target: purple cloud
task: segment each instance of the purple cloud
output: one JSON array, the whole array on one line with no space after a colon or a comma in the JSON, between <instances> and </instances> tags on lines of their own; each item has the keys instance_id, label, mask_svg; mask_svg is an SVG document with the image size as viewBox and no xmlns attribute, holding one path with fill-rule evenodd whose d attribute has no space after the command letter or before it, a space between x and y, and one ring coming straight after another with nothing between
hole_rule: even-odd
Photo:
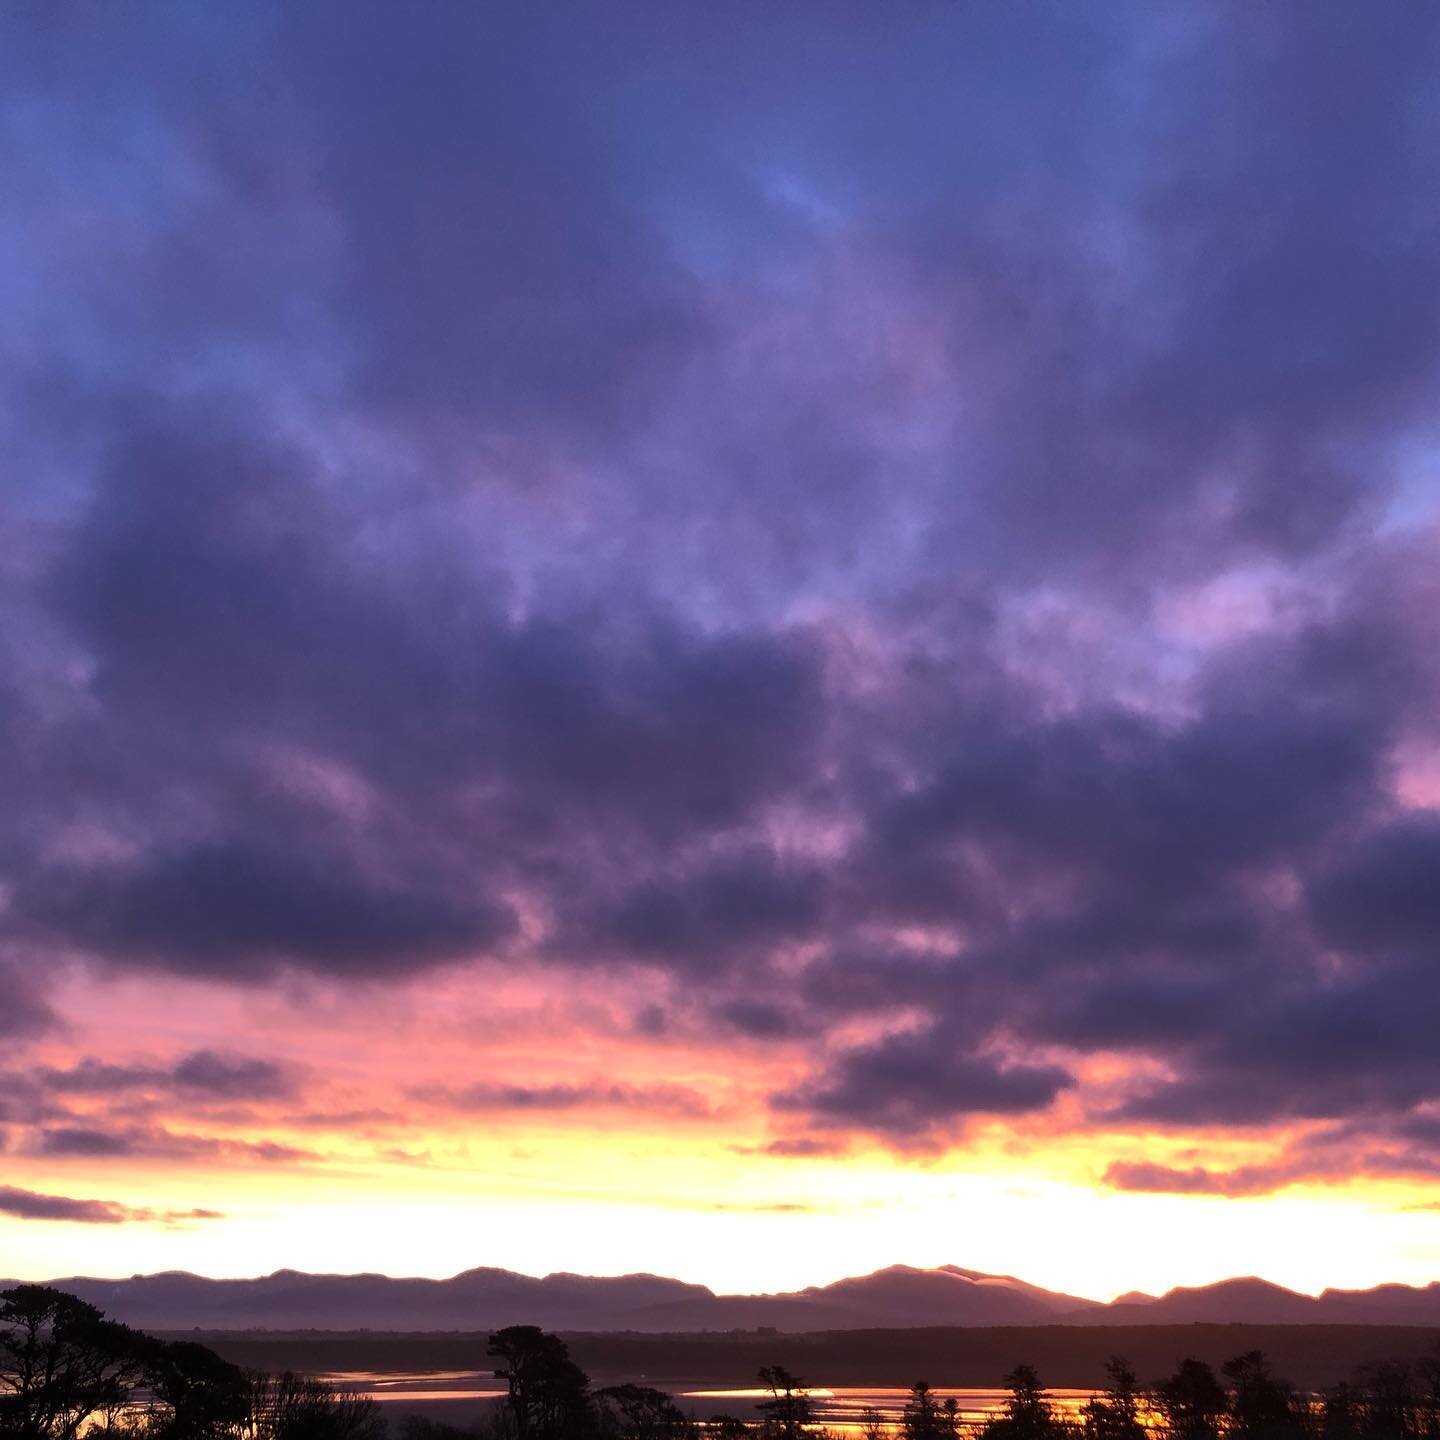
<instances>
[{"instance_id":1,"label":"purple cloud","mask_svg":"<svg viewBox=\"0 0 1440 1440\"><path fill-rule=\"evenodd\" d=\"M0 1214L24 1220L58 1221L97 1225L109 1225L156 1221L168 1225L178 1225L191 1221L224 1218L219 1212L200 1208L162 1211L124 1206L115 1202L42 1194L12 1187L0 1187Z\"/></svg>"},{"instance_id":2,"label":"purple cloud","mask_svg":"<svg viewBox=\"0 0 1440 1440\"><path fill-rule=\"evenodd\" d=\"M581 1109L602 1108L699 1118L709 1116L713 1106L696 1090L674 1085L631 1086L596 1081L582 1084L532 1084L516 1085L480 1083L462 1087L428 1086L414 1088L409 1094L426 1104L457 1113L534 1112L563 1112Z\"/></svg>"},{"instance_id":3,"label":"purple cloud","mask_svg":"<svg viewBox=\"0 0 1440 1440\"><path fill-rule=\"evenodd\" d=\"M59 1159L81 1158L92 1159L144 1158L166 1160L182 1163L207 1160L257 1160L267 1164L291 1164L316 1158L312 1151L269 1140L254 1141L172 1132L159 1126L139 1126L115 1123L102 1128L98 1125L57 1125L39 1129L31 1148L33 1153Z\"/></svg>"},{"instance_id":4,"label":"purple cloud","mask_svg":"<svg viewBox=\"0 0 1440 1440\"><path fill-rule=\"evenodd\" d=\"M152 1090L194 1098L228 1100L258 1100L291 1097L295 1092L298 1078L286 1067L274 1061L211 1050L189 1052L170 1066L112 1064L88 1057L65 1069L48 1068L37 1072L32 1079L44 1089L61 1094L108 1096L135 1090Z\"/></svg>"},{"instance_id":5,"label":"purple cloud","mask_svg":"<svg viewBox=\"0 0 1440 1440\"><path fill-rule=\"evenodd\" d=\"M971 1116L1021 1114L1046 1108L1060 1092L1076 1082L1059 1066L1008 1062L968 1053L965 1038L934 1029L922 1033L894 1035L876 1044L843 1052L811 1083L772 1097L777 1110L805 1112L820 1123L871 1131L904 1143L924 1143Z\"/></svg>"},{"instance_id":6,"label":"purple cloud","mask_svg":"<svg viewBox=\"0 0 1440 1440\"><path fill-rule=\"evenodd\" d=\"M92 1224L115 1224L124 1222L129 1216L126 1208L112 1202L78 1199L37 1193L11 1187L0 1187L0 1213L22 1219L55 1220Z\"/></svg>"},{"instance_id":7,"label":"purple cloud","mask_svg":"<svg viewBox=\"0 0 1440 1440\"><path fill-rule=\"evenodd\" d=\"M1034 1115L1069 1094L1088 1119L1138 1129L1367 1121L1395 1138L1439 1100L1435 803L1406 765L1437 753L1433 486L1424 467L1440 338L1434 14L1369 17L1342 3L1207 9L1181 28L1149 6L746 8L620 5L600 16L482 11L244 7L177 28L161 11L73 26L28 14L0 46L0 159L10 180L0 229L6 552L0 571L0 1035L26 1043L57 1022L50 988L59 972L196 978L256 990L303 978L390 983L476 962L627 979L639 1040L782 1049L800 1076L771 1102L802 1148L851 1129L905 1145L942 1142L975 1115ZM43 1076L48 1095L160 1092L197 1104L293 1098L299 1078L269 1060L206 1048L164 1065L88 1061ZM709 1108L624 1081L553 1086L528 1077L431 1095L452 1109ZM46 1113L31 1095L20 1118L50 1155L154 1154L210 1144L114 1118ZM1089 1056L1128 1059L1147 1077L1096 1098L1081 1079ZM1202 1168L1130 1168L1118 1183L1245 1187ZM858 1019L908 1031L861 1046L848 1039Z\"/></svg>"}]
</instances>

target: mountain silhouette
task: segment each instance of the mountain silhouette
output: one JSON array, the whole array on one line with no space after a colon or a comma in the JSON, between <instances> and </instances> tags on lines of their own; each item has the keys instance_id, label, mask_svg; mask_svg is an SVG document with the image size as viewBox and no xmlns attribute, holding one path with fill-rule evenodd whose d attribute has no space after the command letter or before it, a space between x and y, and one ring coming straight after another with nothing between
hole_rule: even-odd
<instances>
[{"instance_id":1,"label":"mountain silhouette","mask_svg":"<svg viewBox=\"0 0 1440 1440\"><path fill-rule=\"evenodd\" d=\"M1440 1324L1440 1283L1421 1287L1387 1284L1364 1290L1328 1289L1315 1298L1251 1276L1198 1287L1177 1287L1158 1297L1132 1291L1107 1304L1029 1284L1019 1279L948 1265L927 1269L898 1265L793 1292L749 1295L719 1294L704 1286L646 1273L603 1278L559 1272L538 1278L495 1268L471 1269L448 1279L394 1278L378 1274L326 1275L283 1270L255 1279L211 1279L179 1271L119 1279L75 1277L50 1281L135 1327L159 1330L352 1330L417 1331L479 1330L526 1322L555 1330L663 1333L771 1328L788 1332L931 1326L1249 1324Z\"/></svg>"},{"instance_id":2,"label":"mountain silhouette","mask_svg":"<svg viewBox=\"0 0 1440 1440\"><path fill-rule=\"evenodd\" d=\"M1090 1315L1071 1317L1071 1323L1137 1324L1214 1323L1262 1323L1266 1324L1323 1323L1323 1302L1256 1277L1240 1277L1200 1287L1177 1287L1158 1297L1122 1296L1097 1312L1105 1318L1092 1320Z\"/></svg>"}]
</instances>

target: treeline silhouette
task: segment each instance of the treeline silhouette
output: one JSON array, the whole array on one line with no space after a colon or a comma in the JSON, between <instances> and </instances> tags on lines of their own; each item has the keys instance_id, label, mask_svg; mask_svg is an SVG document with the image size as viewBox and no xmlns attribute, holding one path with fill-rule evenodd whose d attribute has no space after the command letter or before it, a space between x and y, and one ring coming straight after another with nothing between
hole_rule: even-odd
<instances>
[{"instance_id":1,"label":"treeline silhouette","mask_svg":"<svg viewBox=\"0 0 1440 1440\"><path fill-rule=\"evenodd\" d=\"M0 1292L0 1436L22 1440L73 1440L82 1435L131 1437L135 1440L380 1440L387 1432L378 1405L292 1372L276 1376L241 1370L198 1343L161 1340L106 1318L100 1310L70 1294L45 1286L25 1285Z\"/></svg>"},{"instance_id":2,"label":"treeline silhouette","mask_svg":"<svg viewBox=\"0 0 1440 1440\"><path fill-rule=\"evenodd\" d=\"M1391 1361L1364 1366L1349 1380L1318 1394L1302 1392L1275 1373L1263 1352L1253 1349L1222 1364L1219 1375L1207 1362L1187 1356L1169 1377L1146 1387L1126 1360L1113 1356L1106 1368L1106 1385L1075 1411L1063 1411L1043 1388L1034 1367L1018 1364L1005 1379L1009 1394L1001 1409L978 1420L963 1417L955 1397L942 1398L924 1381L913 1385L898 1420L871 1409L859 1417L861 1440L1192 1440L1440 1440L1440 1352L1411 1362ZM631 1384L592 1391L560 1338L533 1327L512 1327L492 1335L488 1354L502 1362L495 1373L508 1382L507 1404L488 1429L495 1440L752 1440L827 1440L803 1381L782 1366L763 1367L758 1376L768 1395L753 1422L729 1415L689 1418L665 1392ZM468 1432L418 1420L407 1431L405 1440L456 1440Z\"/></svg>"},{"instance_id":3,"label":"treeline silhouette","mask_svg":"<svg viewBox=\"0 0 1440 1440\"><path fill-rule=\"evenodd\" d=\"M275 1375L240 1369L199 1343L158 1339L106 1318L95 1306L50 1287L27 1285L0 1292L0 1436L10 1440L78 1440L82 1436L128 1437L132 1440L383 1440L389 1429L375 1401L293 1372ZM1288 1440L1440 1440L1440 1354L1364 1365L1348 1380L1317 1393L1301 1391L1277 1374L1263 1352L1252 1349L1214 1368L1202 1359L1182 1358L1170 1376L1147 1386L1122 1357L1109 1360L1105 1386L1078 1407L1057 1405L1032 1366L1020 1364L1005 1378L1009 1393L1001 1409L976 1419L921 1381L912 1386L898 1417L868 1409L845 1432L865 1440ZM804 1381L781 1365L761 1367L758 1377L764 1389L754 1417L687 1414L669 1393L636 1383L593 1388L561 1338L533 1326L513 1326L490 1335L486 1354L507 1394L467 1429L411 1416L399 1425L400 1440L829 1440Z\"/></svg>"}]
</instances>

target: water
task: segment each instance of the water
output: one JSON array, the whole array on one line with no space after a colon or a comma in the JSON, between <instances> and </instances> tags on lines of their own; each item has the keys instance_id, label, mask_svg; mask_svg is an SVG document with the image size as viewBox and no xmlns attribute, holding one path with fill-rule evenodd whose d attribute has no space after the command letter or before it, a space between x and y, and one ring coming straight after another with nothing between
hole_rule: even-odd
<instances>
[{"instance_id":1,"label":"water","mask_svg":"<svg viewBox=\"0 0 1440 1440\"><path fill-rule=\"evenodd\" d=\"M318 1376L330 1384L388 1404L400 1402L418 1413L440 1402L449 1410L459 1401L487 1402L506 1394L489 1371L450 1371L404 1372L346 1371ZM887 1423L897 1423L910 1392L902 1387L807 1387L818 1423L845 1435L860 1431L862 1412L877 1410ZM759 1388L694 1389L668 1386L681 1408L702 1420L723 1412L751 1419L771 1393ZM1010 1393L1004 1389L973 1388L936 1388L933 1392L939 1402L954 1397L962 1421L980 1421L1002 1409ZM1047 1392L1057 1413L1066 1418L1076 1417L1084 1403L1097 1392L1086 1389L1055 1389Z\"/></svg>"},{"instance_id":2,"label":"water","mask_svg":"<svg viewBox=\"0 0 1440 1440\"><path fill-rule=\"evenodd\" d=\"M339 1371L320 1374L317 1378L337 1389L358 1394L380 1402L405 1402L413 1406L428 1402L472 1400L479 1402L503 1397L507 1392L490 1371L434 1371L412 1372Z\"/></svg>"},{"instance_id":3,"label":"water","mask_svg":"<svg viewBox=\"0 0 1440 1440\"><path fill-rule=\"evenodd\" d=\"M888 1424L897 1424L911 1392L906 1387L807 1387L813 1406L817 1423L841 1433L859 1433L863 1411L876 1410ZM746 1419L756 1414L759 1403L771 1397L768 1391L759 1389L730 1389L722 1390L685 1390L675 1395L681 1406L703 1419L718 1413L730 1413ZM954 1397L962 1421L979 1422L1003 1409L1010 1393L1004 1389L935 1387L932 1392L938 1402ZM1055 1389L1046 1392L1057 1414L1064 1418L1077 1418L1081 1408L1096 1392L1088 1389Z\"/></svg>"}]
</instances>

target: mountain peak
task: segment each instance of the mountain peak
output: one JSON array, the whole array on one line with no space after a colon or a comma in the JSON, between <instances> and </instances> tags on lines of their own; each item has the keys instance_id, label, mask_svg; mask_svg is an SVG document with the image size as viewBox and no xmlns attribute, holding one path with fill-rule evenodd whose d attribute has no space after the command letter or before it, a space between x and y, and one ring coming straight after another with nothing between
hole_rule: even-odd
<instances>
[{"instance_id":1,"label":"mountain peak","mask_svg":"<svg viewBox=\"0 0 1440 1440\"><path fill-rule=\"evenodd\" d=\"M1206 1285L1187 1287L1176 1287L1166 1292L1166 1297L1178 1295L1211 1294L1241 1295L1249 1293L1269 1295L1280 1295L1306 1299L1310 1297L1257 1276L1229 1277Z\"/></svg>"},{"instance_id":2,"label":"mountain peak","mask_svg":"<svg viewBox=\"0 0 1440 1440\"><path fill-rule=\"evenodd\" d=\"M882 1328L1225 1323L1277 1324L1318 1323L1440 1325L1440 1282L1424 1286L1382 1285L1366 1291L1328 1289L1317 1299L1256 1276L1233 1277L1205 1286L1174 1287L1161 1296L1131 1290L1107 1304L1042 1288L1021 1279L947 1264L931 1268L897 1264L804 1290L756 1295L718 1294L704 1285L645 1272L606 1277L557 1272L538 1277L495 1267L476 1267L447 1278L394 1278L376 1274L320 1275L285 1268L254 1280L214 1280L177 1270L122 1280L77 1278L52 1283L98 1305L114 1318L148 1329L487 1330L510 1324L535 1324L555 1330L674 1332L770 1328L791 1332Z\"/></svg>"}]
</instances>

